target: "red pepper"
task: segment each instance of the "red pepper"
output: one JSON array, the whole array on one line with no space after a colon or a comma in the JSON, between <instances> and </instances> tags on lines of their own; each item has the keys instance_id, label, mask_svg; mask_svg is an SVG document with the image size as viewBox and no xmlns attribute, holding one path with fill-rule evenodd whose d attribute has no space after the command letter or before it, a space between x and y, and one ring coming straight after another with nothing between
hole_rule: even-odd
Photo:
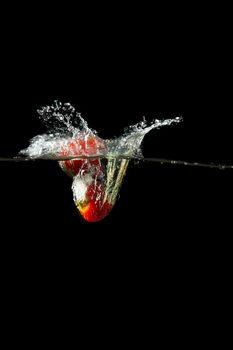
<instances>
[{"instance_id":1,"label":"red pepper","mask_svg":"<svg viewBox=\"0 0 233 350\"><path fill-rule=\"evenodd\" d=\"M92 192L92 189L90 185L87 192L87 196L88 200L87 201L84 205L80 204L79 203L78 208L80 212L85 219L90 222L94 222L102 220L102 219L108 215L111 210L113 206L106 200L105 199L105 202L103 197L105 190L101 191L102 198L97 200L96 199L96 195L90 195L90 192Z\"/></svg>"},{"instance_id":2,"label":"red pepper","mask_svg":"<svg viewBox=\"0 0 233 350\"><path fill-rule=\"evenodd\" d=\"M86 186L84 198L78 198L75 203L81 214L87 221L94 222L102 220L109 213L113 206L113 205L109 203L105 197L105 171L100 158L94 159L68 160L59 162L63 170L70 176L78 176L84 187ZM86 136L82 139L81 137L71 141L62 149L61 154L63 156L89 156L97 154L106 149L104 141L98 137L93 135L91 136ZM89 179L89 181L85 183L86 175Z\"/></svg>"}]
</instances>

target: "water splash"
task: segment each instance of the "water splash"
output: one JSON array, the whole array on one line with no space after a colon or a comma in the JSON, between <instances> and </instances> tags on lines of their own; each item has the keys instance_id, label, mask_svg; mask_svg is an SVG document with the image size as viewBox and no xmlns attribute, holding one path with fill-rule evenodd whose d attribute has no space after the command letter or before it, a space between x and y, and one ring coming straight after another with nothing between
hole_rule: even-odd
<instances>
[{"instance_id":1,"label":"water splash","mask_svg":"<svg viewBox=\"0 0 233 350\"><path fill-rule=\"evenodd\" d=\"M77 130L89 130L87 123L81 116L81 114L76 112L74 107L70 103L66 103L62 104L62 103L56 100L53 105L43 107L37 111L43 124L49 129L53 132L64 133L66 134L69 133L74 136Z\"/></svg>"},{"instance_id":2,"label":"water splash","mask_svg":"<svg viewBox=\"0 0 233 350\"><path fill-rule=\"evenodd\" d=\"M71 140L81 139L88 145L86 142L90 136L97 137L97 132L89 127L87 123L82 117L80 113L76 112L74 107L69 103L63 103L56 101L50 106L42 107L38 112L41 120L48 130L48 133L38 135L31 139L29 147L20 151L20 155L23 155L32 158L61 157L63 150L73 141ZM116 156L125 157L142 156L140 146L145 136L150 130L180 122L182 118L178 117L173 119L159 120L156 119L149 123L144 120L136 124L125 129L123 135L119 137L105 141L105 147L96 148L96 153L91 155L93 156L112 157L110 156L118 157ZM77 144L76 147L70 149L68 156L90 156L90 151L89 147L79 147L79 149Z\"/></svg>"},{"instance_id":3,"label":"water splash","mask_svg":"<svg viewBox=\"0 0 233 350\"><path fill-rule=\"evenodd\" d=\"M28 148L20 151L20 154L32 159L49 158L58 160L61 168L68 175L73 178L72 188L74 201L82 216L88 221L98 221L104 218L112 209L116 201L120 186L125 175L130 159L138 157L142 157L141 146L143 140L145 136L150 130L180 122L181 118L162 120L155 120L148 124L145 119L141 122L127 128L121 136L112 139L104 140L100 138L95 130L90 129L87 123L75 109L68 103L62 104L61 102L55 101L53 105L44 107L38 111L40 118L47 128L48 133L34 137L31 141ZM81 159L81 157L86 157L86 159Z\"/></svg>"}]
</instances>

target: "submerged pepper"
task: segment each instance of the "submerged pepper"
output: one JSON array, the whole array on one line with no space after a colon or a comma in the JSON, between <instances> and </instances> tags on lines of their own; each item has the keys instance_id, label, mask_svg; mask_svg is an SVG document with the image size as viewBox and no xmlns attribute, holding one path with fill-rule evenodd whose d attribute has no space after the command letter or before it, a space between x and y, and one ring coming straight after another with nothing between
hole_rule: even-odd
<instances>
[{"instance_id":1,"label":"submerged pepper","mask_svg":"<svg viewBox=\"0 0 233 350\"><path fill-rule=\"evenodd\" d=\"M113 192L116 189L113 183L111 183L109 176L112 177L112 181L114 181L112 170L108 167L104 166L102 158L92 158L60 161L59 163L61 167L68 175L73 177L73 182L72 186L74 201L76 206L81 214L87 221L94 222L102 220L111 210L115 204L116 196L113 196ZM106 150L105 141L94 135L86 136L84 138L78 137L80 138L73 139L64 146L61 152L61 156L92 156L97 155ZM108 174L108 170L111 170L111 174Z\"/></svg>"}]
</instances>

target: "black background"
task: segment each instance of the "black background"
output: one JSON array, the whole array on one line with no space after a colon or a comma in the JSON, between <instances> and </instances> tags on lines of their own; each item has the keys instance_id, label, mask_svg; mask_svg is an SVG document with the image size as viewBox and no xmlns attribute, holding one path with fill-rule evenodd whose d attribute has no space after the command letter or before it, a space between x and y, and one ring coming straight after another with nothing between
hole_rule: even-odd
<instances>
[{"instance_id":1,"label":"black background","mask_svg":"<svg viewBox=\"0 0 233 350\"><path fill-rule=\"evenodd\" d=\"M149 163L131 164L120 191L120 197L110 215L98 223L85 223L73 204L70 179L61 171L55 162L37 161L24 163L0 163L1 175L1 242L3 271L10 286L9 293L15 288L24 290L28 286L27 298L41 294L46 301L56 297L56 288L73 294L77 292L88 295L89 301L96 308L99 293L106 285L103 298L114 298L114 292L119 294L114 304L117 309L121 298L127 301L133 307L134 294L140 291L151 298L147 307L152 307L156 297L157 304L179 313L177 305L188 305L189 315L202 304L212 313L213 292L220 284L227 293L227 269L231 262L231 208L233 171L197 168ZM128 13L124 22L116 20L111 24L111 18L104 22L79 15L77 20L70 20L67 28L60 20L44 14L34 23L35 17L24 28L16 27L8 36L3 50L0 143L0 156L15 156L20 149L27 147L29 138L45 131L38 118L36 110L42 106L51 104L55 99L71 103L104 139L120 135L124 128L141 120L144 115L149 122L154 118L167 118L183 116L183 123L152 131L146 136L143 146L144 156L195 161L233 164L232 151L232 116L226 106L228 99L226 92L223 100L219 97L225 88L221 80L225 72L218 70L218 61L212 53L211 43L214 39L210 36L199 36L193 23L188 32L183 28L190 20L180 23L178 19L167 17L156 26L159 16L149 19L144 27L139 18L134 18L134 25L127 25L132 18ZM43 304L39 297L38 308Z\"/></svg>"},{"instance_id":2,"label":"black background","mask_svg":"<svg viewBox=\"0 0 233 350\"><path fill-rule=\"evenodd\" d=\"M21 149L26 147L30 138L47 130L40 123L36 110L42 106L53 103L55 99L73 104L88 122L90 126L98 131L101 137L108 138L120 135L125 127L138 122L145 116L149 121L156 117L161 119L183 116L183 123L152 131L146 136L143 146L144 156L212 163L232 164L231 145L231 122L229 114L215 107L207 108L208 100L200 84L191 76L186 79L179 63L177 69L160 66L160 60L146 66L145 60L138 66L138 60L128 65L127 59L123 59L120 64L114 59L112 68L98 57L94 59L84 56L88 60L75 58L70 67L67 61L61 66L61 60L54 62L52 74L50 60L30 74L23 63L21 71L17 67L10 72L4 92L4 101L2 105L1 156L15 155ZM158 239L164 246L166 241L175 243L177 239L181 243L187 239L191 243L190 231L194 231L195 243L198 247L210 242L210 232L217 224L222 234L227 236L227 232L223 229L230 219L229 201L232 193L231 187L232 170L224 171L149 163L131 164L120 193L120 198L111 214L100 223L90 224L83 222L76 211L72 199L70 179L61 172L55 162L38 162L27 163L1 163L2 172L2 213L4 225L18 240L19 232L24 232L25 239L34 239L32 222L40 231L38 237L46 239L52 244L58 239L84 240L101 238L105 244L115 238L119 244L122 238L130 244L136 239L154 242ZM212 232L211 236L221 240L218 232ZM17 230L13 230L17 221Z\"/></svg>"}]
</instances>

